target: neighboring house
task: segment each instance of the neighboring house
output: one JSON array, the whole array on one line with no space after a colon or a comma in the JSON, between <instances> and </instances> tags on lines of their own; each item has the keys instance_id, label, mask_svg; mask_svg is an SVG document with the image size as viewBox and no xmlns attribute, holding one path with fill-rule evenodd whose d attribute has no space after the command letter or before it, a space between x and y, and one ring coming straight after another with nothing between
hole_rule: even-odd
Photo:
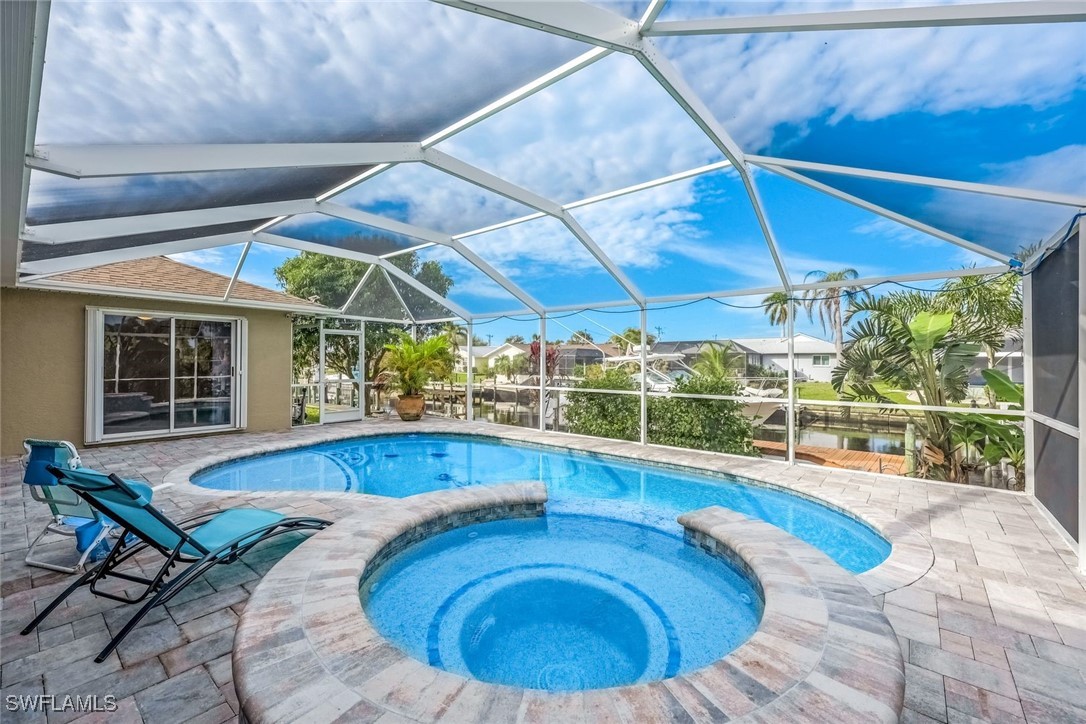
<instances>
[{"instance_id":1,"label":"neighboring house","mask_svg":"<svg viewBox=\"0 0 1086 724\"><path fill-rule=\"evenodd\" d=\"M1023 384L1025 376L1024 371L1023 343L1021 339L1007 339L995 356L996 361L995 368L1007 374L1010 379L1018 384ZM969 382L971 386L980 387L986 386L981 371L988 368L989 362L987 352L983 350L977 354Z\"/></svg>"},{"instance_id":2,"label":"neighboring house","mask_svg":"<svg viewBox=\"0 0 1086 724\"><path fill-rule=\"evenodd\" d=\"M501 357L516 357L528 355L530 350L530 345L525 344L504 343L496 346L472 346L471 353L475 371L481 372L494 367L497 360ZM468 349L467 345L460 345L459 350L459 355L454 369L459 372L466 371L468 355Z\"/></svg>"},{"instance_id":3,"label":"neighboring house","mask_svg":"<svg viewBox=\"0 0 1086 724\"><path fill-rule=\"evenodd\" d=\"M832 370L836 364L837 358L834 343L803 333L796 333L794 340L795 374L801 379L820 382L829 382ZM747 365L757 365L776 372L788 372L789 345L788 339L774 338L738 338L731 340L735 347L747 355Z\"/></svg>"},{"instance_id":4,"label":"neighboring house","mask_svg":"<svg viewBox=\"0 0 1086 724\"><path fill-rule=\"evenodd\" d=\"M334 310L238 279L224 303L230 278L164 257L151 257L58 274L44 280L50 289L3 288L3 362L0 448L4 455L21 453L22 438L68 439L80 444L236 430L280 430L290 428L292 314L335 314Z\"/></svg>"},{"instance_id":5,"label":"neighboring house","mask_svg":"<svg viewBox=\"0 0 1086 724\"><path fill-rule=\"evenodd\" d=\"M744 355L747 366L760 366L778 372L788 372L788 339L772 338L737 338L729 340L693 340L658 342L652 348L651 353L655 355L682 354L682 367L693 367L704 346L731 344L734 352ZM803 379L828 382L832 370L836 363L836 352L832 343L807 334L797 333L795 337L795 367L797 376Z\"/></svg>"},{"instance_id":6,"label":"neighboring house","mask_svg":"<svg viewBox=\"0 0 1086 724\"><path fill-rule=\"evenodd\" d=\"M617 346L610 344L563 344L558 346L559 351L557 369L554 373L555 376L566 377L578 376L578 372L587 366L601 364L606 357L618 357L623 353Z\"/></svg>"},{"instance_id":7,"label":"neighboring house","mask_svg":"<svg viewBox=\"0 0 1086 724\"><path fill-rule=\"evenodd\" d=\"M621 352L618 347L610 344L562 344L556 346L559 351L557 368L552 374L562 377L573 377L581 367L601 363L605 357L619 356ZM477 373L494 367L498 359L505 357L513 358L530 355L530 344L505 343L497 346L472 346L471 353ZM461 372L466 370L468 347L462 344L459 348L459 358L456 364L456 371Z\"/></svg>"}]
</instances>

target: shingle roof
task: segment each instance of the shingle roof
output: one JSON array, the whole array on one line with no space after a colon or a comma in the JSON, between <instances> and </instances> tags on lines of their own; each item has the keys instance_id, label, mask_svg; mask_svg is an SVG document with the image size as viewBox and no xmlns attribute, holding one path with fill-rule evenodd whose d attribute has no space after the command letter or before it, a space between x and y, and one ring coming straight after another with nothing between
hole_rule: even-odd
<instances>
[{"instance_id":1,"label":"shingle roof","mask_svg":"<svg viewBox=\"0 0 1086 724\"><path fill-rule=\"evenodd\" d=\"M53 280L72 284L81 284L221 298L225 293L230 281L228 277L161 256L123 261L65 273L55 276ZM320 305L298 297L243 281L239 279L231 292L231 299L249 302L283 304L299 307L311 307L315 310L326 309Z\"/></svg>"}]
</instances>

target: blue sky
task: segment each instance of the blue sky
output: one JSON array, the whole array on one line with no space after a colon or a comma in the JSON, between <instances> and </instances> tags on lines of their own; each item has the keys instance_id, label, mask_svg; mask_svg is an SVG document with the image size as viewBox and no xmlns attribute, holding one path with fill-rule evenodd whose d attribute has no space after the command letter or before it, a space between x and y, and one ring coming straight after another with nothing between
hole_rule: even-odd
<instances>
[{"instance_id":1,"label":"blue sky","mask_svg":"<svg viewBox=\"0 0 1086 724\"><path fill-rule=\"evenodd\" d=\"M418 139L587 49L586 45L427 3L62 3L53 6L38 132L38 143L138 143ZM1086 193L1086 53L1081 24L669 38L659 46L746 152L1069 193ZM614 54L439 145L442 150L563 203L722 160L721 154L635 60ZM733 171L718 171L575 210L574 215L615 263L649 296L759 287L780 281L745 192ZM770 173L757 171L755 178L790 277L797 282L812 270L853 267L864 276L952 269L984 261L973 254ZM1009 255L1021 246L1051 235L1073 209L822 174L816 179ZM547 305L621 300L621 289L562 224L546 219L464 239L466 245ZM529 213L527 208L426 167L404 164L340 195L334 201L449 233L460 233ZM88 207L190 187L211 198L231 198L246 181L235 175L206 174L199 178L122 178L83 183ZM757 314L714 305L659 315L670 338L771 334ZM449 250L433 249L423 255L442 262L456 282L452 298L479 313L522 306ZM373 232L365 227L313 217L293 220L275 232L313 240ZM257 245L248 258L242 278L272 286L274 267L293 253ZM75 194L71 183L34 174L31 207L50 208ZM232 272L239 249L227 248L187 253L182 259L224 273ZM737 11L738 4L672 4L668 17ZM764 3L756 9L787 10L789 3Z\"/></svg>"}]
</instances>

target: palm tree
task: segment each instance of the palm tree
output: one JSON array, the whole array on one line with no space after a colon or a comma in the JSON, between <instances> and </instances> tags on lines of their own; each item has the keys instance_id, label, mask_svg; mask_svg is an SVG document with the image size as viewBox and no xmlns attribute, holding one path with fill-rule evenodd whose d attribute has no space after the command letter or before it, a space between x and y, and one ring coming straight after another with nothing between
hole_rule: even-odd
<instances>
[{"instance_id":1,"label":"palm tree","mask_svg":"<svg viewBox=\"0 0 1086 724\"><path fill-rule=\"evenodd\" d=\"M1006 339L1021 337L1023 322L1023 304L1021 288L1018 276L1007 274L1000 277L966 276L946 282L935 297L934 304L936 308L975 320L980 327L998 329L1001 335L999 339L983 345L987 358L987 368L994 369L997 362L996 358ZM995 406L996 398L991 388L986 388L991 406Z\"/></svg>"},{"instance_id":2,"label":"palm tree","mask_svg":"<svg viewBox=\"0 0 1086 724\"><path fill-rule=\"evenodd\" d=\"M781 326L781 338L785 338L788 323L794 316L796 309L796 301L792 299L789 293L782 291L770 294L763 298L762 304L772 326Z\"/></svg>"},{"instance_id":3,"label":"palm tree","mask_svg":"<svg viewBox=\"0 0 1086 724\"><path fill-rule=\"evenodd\" d=\"M721 343L710 343L702 347L693 368L696 374L713 379L721 379L735 376L736 372L743 369L745 357L742 353L736 351L731 340Z\"/></svg>"},{"instance_id":4,"label":"palm tree","mask_svg":"<svg viewBox=\"0 0 1086 724\"><path fill-rule=\"evenodd\" d=\"M620 334L613 334L607 342L624 350L634 347L639 347L641 343L641 331L639 328L629 327ZM646 333L645 339L648 346L650 347L657 341L654 335Z\"/></svg>"},{"instance_id":5,"label":"palm tree","mask_svg":"<svg viewBox=\"0 0 1086 724\"><path fill-rule=\"evenodd\" d=\"M592 334L585 330L579 330L572 334L569 341L572 344L591 344L594 340Z\"/></svg>"},{"instance_id":6,"label":"palm tree","mask_svg":"<svg viewBox=\"0 0 1086 724\"><path fill-rule=\"evenodd\" d=\"M810 281L814 276L817 283L833 283L833 285L804 291L803 303L810 320L814 321L816 311L824 331L832 330L837 358L840 359L844 343L844 323L842 311L842 298L847 296L850 300L856 295L863 297L869 296L863 287L847 283L860 277L856 269L848 268L830 272L818 270L809 272L805 277L805 281Z\"/></svg>"},{"instance_id":7,"label":"palm tree","mask_svg":"<svg viewBox=\"0 0 1086 724\"><path fill-rule=\"evenodd\" d=\"M983 344L1000 338L1000 332L992 326L984 326L973 319L937 309L933 298L918 292L893 292L877 299L865 298L853 302L853 312L865 316L849 331L850 340L831 375L831 385L843 399L892 404L874 383L881 381L895 388L914 392L923 406L944 407L964 400L975 355ZM953 417L937 411L923 410L919 415L904 411L919 430L923 443L920 462L920 476L959 480L962 474L960 462L955 454L957 447Z\"/></svg>"}]
</instances>

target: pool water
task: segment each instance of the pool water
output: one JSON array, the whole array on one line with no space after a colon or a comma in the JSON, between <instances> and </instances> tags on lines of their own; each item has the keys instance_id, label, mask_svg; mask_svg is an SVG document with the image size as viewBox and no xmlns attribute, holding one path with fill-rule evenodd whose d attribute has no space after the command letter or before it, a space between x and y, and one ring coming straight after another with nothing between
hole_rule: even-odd
<instances>
[{"instance_id":1,"label":"pool water","mask_svg":"<svg viewBox=\"0 0 1086 724\"><path fill-rule=\"evenodd\" d=\"M763 603L749 581L730 565L684 543L681 537L649 526L620 519L550 512L546 517L483 523L453 530L411 546L369 576L360 591L364 607L378 631L410 655L433 666L491 683L557 691L599 688L657 680L699 668L725 656L757 630Z\"/></svg>"},{"instance_id":2,"label":"pool water","mask_svg":"<svg viewBox=\"0 0 1086 724\"><path fill-rule=\"evenodd\" d=\"M488 485L519 481L543 481L549 493L548 510L560 512L592 512L595 505L620 503L648 524L679 532L676 515L716 504L771 523L822 550L850 572L863 572L881 563L890 553L890 544L867 525L827 506L783 491L745 482L741 478L696 474L653 465L620 461L557 448L525 445L479 437L436 434L412 434L381 437L370 437L306 447L228 463L194 476L195 485L222 490L271 491L293 490L353 492L398 497L469 485Z\"/></svg>"}]
</instances>

